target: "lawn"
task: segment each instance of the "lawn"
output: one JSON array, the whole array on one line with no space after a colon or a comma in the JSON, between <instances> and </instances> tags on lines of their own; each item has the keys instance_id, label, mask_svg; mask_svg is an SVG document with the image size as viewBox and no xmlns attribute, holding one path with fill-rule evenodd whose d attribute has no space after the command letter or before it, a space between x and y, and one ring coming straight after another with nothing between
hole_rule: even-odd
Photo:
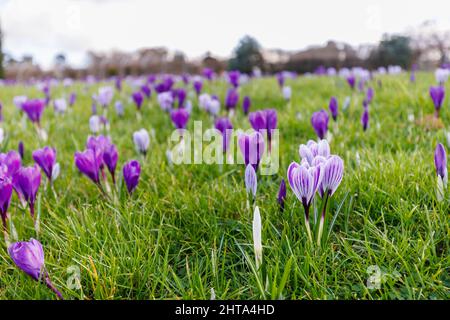
<instances>
[{"instance_id":1,"label":"lawn","mask_svg":"<svg viewBox=\"0 0 450 320\"><path fill-rule=\"evenodd\" d=\"M262 228L263 262L258 270L255 264L252 233L253 210L248 207L244 181L245 166L241 164L213 164L169 165L166 154L174 128L168 115L159 108L155 93L142 105L141 118L136 117L136 107L130 99L133 90L127 83L113 98L124 102L125 112L123 118L116 115L113 104L106 110L111 129L108 133L119 152L118 173L122 172L122 165L133 158L140 161L142 169L139 185L131 196L127 193L119 174L118 190L105 197L88 178L80 174L74 163L74 153L85 149L86 139L90 135L91 95L107 83L89 85L79 82L69 87L59 85L51 88L51 98L67 96L73 91L77 92L77 102L63 115L55 114L51 105L44 111L41 122L48 135L48 141L40 140L33 125L13 104L13 96L44 97L35 86L0 86L0 100L3 104L3 128L6 136L1 146L3 152L16 148L21 140L25 147L23 165L33 165L32 151L47 145L55 148L62 171L52 187L44 188L44 174L36 202L40 231L36 232L28 210L23 208L14 193L9 212L15 231L10 233L11 241L27 241L31 238L38 239L44 247L46 267L54 284L67 299L210 299L212 294L218 299L448 299L450 295L449 221L450 195L447 191L443 202L436 201L436 175L433 158L438 141L448 148L446 129L426 129L419 120L435 111L427 89L436 82L432 73L418 73L416 83L410 83L408 74L379 76L368 84L376 91L370 107L369 128L364 133L361 123L363 93L352 89L339 77L300 77L285 81L292 89L292 100L286 103L274 77L251 80L239 88L241 98L247 94L252 100L251 111L274 107L278 112L279 146L279 171L273 175L259 175L256 202L261 212ZM300 162L299 145L317 137L309 121L313 112L326 108L332 95L339 100L339 115L336 124L330 117L331 151L345 160L344 178L329 205L331 215L338 211L333 230L321 248L309 244L304 225L303 208L288 185L284 212L277 204L278 187L292 161ZM0 299L56 299L52 292L19 270L10 258L3 240L0 250ZM202 120L204 129L214 126L211 117L198 107L197 99L190 84L188 98L194 105L187 129L193 130L194 120ZM145 158L136 152L131 135L142 127L151 132L149 149ZM203 92L217 94L223 103L228 84L221 79L209 83L205 81ZM231 121L235 128L249 129L250 125L239 104ZM450 100L447 96L440 115L444 124L450 123ZM342 105L346 96L351 97L350 106L344 112ZM368 279L374 276L380 280L375 287L368 285ZM221 115L227 114L222 106Z\"/></svg>"}]
</instances>

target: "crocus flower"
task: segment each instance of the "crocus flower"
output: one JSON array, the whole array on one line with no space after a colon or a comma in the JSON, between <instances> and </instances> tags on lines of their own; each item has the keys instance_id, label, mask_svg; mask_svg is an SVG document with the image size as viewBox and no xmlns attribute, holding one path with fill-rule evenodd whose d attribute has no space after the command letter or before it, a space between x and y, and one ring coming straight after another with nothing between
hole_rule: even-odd
<instances>
[{"instance_id":1,"label":"crocus flower","mask_svg":"<svg viewBox=\"0 0 450 320\"><path fill-rule=\"evenodd\" d=\"M447 187L448 181L447 158L446 151L443 145L440 142L435 149L434 159L437 177L437 197L438 201L442 201L444 198L445 190Z\"/></svg>"},{"instance_id":2,"label":"crocus flower","mask_svg":"<svg viewBox=\"0 0 450 320\"><path fill-rule=\"evenodd\" d=\"M23 141L20 141L18 145L18 152L19 154L21 159L23 160L24 158L24 153L25 153L24 149L24 145Z\"/></svg>"},{"instance_id":3,"label":"crocus flower","mask_svg":"<svg viewBox=\"0 0 450 320\"><path fill-rule=\"evenodd\" d=\"M101 123L100 118L99 116L94 114L94 115L91 116L89 120L89 127L91 132L94 133L94 134L99 132L100 130L100 125Z\"/></svg>"},{"instance_id":4,"label":"crocus flower","mask_svg":"<svg viewBox=\"0 0 450 320\"><path fill-rule=\"evenodd\" d=\"M349 75L346 80L347 80L347 82L352 90L353 88L354 90L356 79L354 75Z\"/></svg>"},{"instance_id":5,"label":"crocus flower","mask_svg":"<svg viewBox=\"0 0 450 320\"><path fill-rule=\"evenodd\" d=\"M138 110L140 110L143 102L144 98L141 92L139 91L137 91L132 94L132 98L137 107Z\"/></svg>"},{"instance_id":6,"label":"crocus flower","mask_svg":"<svg viewBox=\"0 0 450 320\"><path fill-rule=\"evenodd\" d=\"M149 86L148 85L144 85L142 86L141 87L141 92L143 92L146 97L146 98L150 98L151 94L151 90Z\"/></svg>"},{"instance_id":7,"label":"crocus flower","mask_svg":"<svg viewBox=\"0 0 450 320\"><path fill-rule=\"evenodd\" d=\"M256 268L259 268L262 263L262 257L263 252L262 243L262 225L261 220L260 211L258 206L256 206L254 212L253 220L252 225L252 229L254 246L255 258Z\"/></svg>"},{"instance_id":8,"label":"crocus flower","mask_svg":"<svg viewBox=\"0 0 450 320\"><path fill-rule=\"evenodd\" d=\"M361 119L361 123L363 127L363 130L366 131L369 125L369 113L368 108L364 108L364 110Z\"/></svg>"},{"instance_id":9,"label":"crocus flower","mask_svg":"<svg viewBox=\"0 0 450 320\"><path fill-rule=\"evenodd\" d=\"M291 100L292 92L291 87L287 86L284 86L282 89L282 93L284 98L286 101L290 101Z\"/></svg>"},{"instance_id":10,"label":"crocus flower","mask_svg":"<svg viewBox=\"0 0 450 320\"><path fill-rule=\"evenodd\" d=\"M17 171L21 166L21 159L22 159L19 153L13 150L12 150L7 153L0 153L0 164L4 164L7 168L7 172L8 176L12 177Z\"/></svg>"},{"instance_id":11,"label":"crocus flower","mask_svg":"<svg viewBox=\"0 0 450 320\"><path fill-rule=\"evenodd\" d=\"M328 125L329 117L326 111L324 110L320 110L322 111L314 112L311 118L311 123L319 139L323 139L326 135L328 130Z\"/></svg>"},{"instance_id":12,"label":"crocus flower","mask_svg":"<svg viewBox=\"0 0 450 320\"><path fill-rule=\"evenodd\" d=\"M232 88L228 90L227 93L225 100L225 106L228 110L233 109L235 108L238 103L239 99L239 94L237 90L233 88Z\"/></svg>"},{"instance_id":13,"label":"crocus flower","mask_svg":"<svg viewBox=\"0 0 450 320\"><path fill-rule=\"evenodd\" d=\"M57 295L59 299L63 299L62 295L54 286L51 281L47 271L45 270L44 261L44 253L42 245L39 241L32 238L29 242L16 242L11 244L8 248L8 252L11 258L18 268L37 281L43 281L47 286L50 289Z\"/></svg>"},{"instance_id":14,"label":"crocus flower","mask_svg":"<svg viewBox=\"0 0 450 320\"><path fill-rule=\"evenodd\" d=\"M30 210L30 214L34 220L35 207L34 207L41 180L41 175L39 167L35 164L34 166L26 167L22 167L18 169L15 173L13 177L13 185L16 192L22 196L24 200L28 203Z\"/></svg>"},{"instance_id":15,"label":"crocus flower","mask_svg":"<svg viewBox=\"0 0 450 320\"><path fill-rule=\"evenodd\" d=\"M234 70L229 72L228 73L228 79L230 84L235 88L237 88L239 85L240 72L236 70Z\"/></svg>"},{"instance_id":16,"label":"crocus flower","mask_svg":"<svg viewBox=\"0 0 450 320\"><path fill-rule=\"evenodd\" d=\"M147 152L150 142L150 140L148 132L146 129L140 129L140 130L133 133L133 141L135 145L137 151L145 156Z\"/></svg>"},{"instance_id":17,"label":"crocus flower","mask_svg":"<svg viewBox=\"0 0 450 320\"><path fill-rule=\"evenodd\" d=\"M277 195L277 201L282 211L283 209L284 211L284 207L286 195L286 184L284 179L281 180L281 181Z\"/></svg>"},{"instance_id":18,"label":"crocus flower","mask_svg":"<svg viewBox=\"0 0 450 320\"><path fill-rule=\"evenodd\" d=\"M177 88L174 93L175 97L178 101L178 107L180 108L184 106L187 94L186 92L187 91L182 88Z\"/></svg>"},{"instance_id":19,"label":"crocus flower","mask_svg":"<svg viewBox=\"0 0 450 320\"><path fill-rule=\"evenodd\" d=\"M366 99L365 99L369 105L372 101L374 96L374 89L371 87L370 86L367 90L366 95Z\"/></svg>"},{"instance_id":20,"label":"crocus flower","mask_svg":"<svg viewBox=\"0 0 450 320\"><path fill-rule=\"evenodd\" d=\"M202 81L197 79L193 82L193 86L196 93L198 96L201 93L203 85Z\"/></svg>"},{"instance_id":21,"label":"crocus flower","mask_svg":"<svg viewBox=\"0 0 450 320\"><path fill-rule=\"evenodd\" d=\"M69 106L71 107L75 104L76 100L76 92L75 94L74 92L70 94L69 101Z\"/></svg>"},{"instance_id":22,"label":"crocus flower","mask_svg":"<svg viewBox=\"0 0 450 320\"><path fill-rule=\"evenodd\" d=\"M120 76L117 76L115 79L115 88L118 90L116 91L121 91L122 87L122 80Z\"/></svg>"},{"instance_id":23,"label":"crocus flower","mask_svg":"<svg viewBox=\"0 0 450 320\"><path fill-rule=\"evenodd\" d=\"M182 109L177 109L172 111L171 114L171 119L173 123L177 129L184 129L186 126L189 119L189 114L185 109L181 108Z\"/></svg>"},{"instance_id":24,"label":"crocus flower","mask_svg":"<svg viewBox=\"0 0 450 320\"><path fill-rule=\"evenodd\" d=\"M172 109L173 101L173 97L171 92L163 92L159 94L158 94L157 98L160 106L164 111L169 111Z\"/></svg>"},{"instance_id":25,"label":"crocus flower","mask_svg":"<svg viewBox=\"0 0 450 320\"><path fill-rule=\"evenodd\" d=\"M4 231L7 232L7 214L9 207L13 189L11 178L7 175L7 168L3 163L0 167L0 212L2 220Z\"/></svg>"},{"instance_id":26,"label":"crocus flower","mask_svg":"<svg viewBox=\"0 0 450 320\"><path fill-rule=\"evenodd\" d=\"M55 113L62 114L67 110L67 103L65 99L63 98L59 99L54 100L54 107Z\"/></svg>"},{"instance_id":27,"label":"crocus flower","mask_svg":"<svg viewBox=\"0 0 450 320\"><path fill-rule=\"evenodd\" d=\"M40 124L41 117L45 107L44 101L43 101L39 99L31 99L33 100L28 100L22 103L22 109L27 115L30 120L34 123Z\"/></svg>"},{"instance_id":28,"label":"crocus flower","mask_svg":"<svg viewBox=\"0 0 450 320\"><path fill-rule=\"evenodd\" d=\"M89 148L82 152L76 152L74 156L75 164L81 173L85 175L92 180L95 184L100 185L100 168L103 160L102 158L102 154L99 150L89 149Z\"/></svg>"},{"instance_id":29,"label":"crocus flower","mask_svg":"<svg viewBox=\"0 0 450 320\"><path fill-rule=\"evenodd\" d=\"M251 105L251 100L249 96L245 96L243 99L242 107L243 109L244 114L247 115L249 112Z\"/></svg>"},{"instance_id":30,"label":"crocus flower","mask_svg":"<svg viewBox=\"0 0 450 320\"><path fill-rule=\"evenodd\" d=\"M101 159L103 159L103 153L104 155L105 150L112 144L110 138L103 135L98 135L100 136L89 136L86 143L86 148L94 150L99 153L100 160ZM101 167L103 164L103 160L101 162Z\"/></svg>"},{"instance_id":31,"label":"crocus flower","mask_svg":"<svg viewBox=\"0 0 450 320\"><path fill-rule=\"evenodd\" d=\"M309 140L306 145L302 143L299 148L299 154L302 161L306 161L307 164L311 166L315 165L313 160L318 156L322 157L326 159L330 157L330 148L329 144L327 140L323 139L318 142L312 141L314 140Z\"/></svg>"},{"instance_id":32,"label":"crocus flower","mask_svg":"<svg viewBox=\"0 0 450 320\"><path fill-rule=\"evenodd\" d=\"M33 151L32 156L34 160L39 166L45 174L50 182L52 179L53 169L56 163L56 150L53 148L47 146L43 148Z\"/></svg>"},{"instance_id":33,"label":"crocus flower","mask_svg":"<svg viewBox=\"0 0 450 320\"><path fill-rule=\"evenodd\" d=\"M245 165L251 164L256 172L259 165L261 159L264 153L264 139L261 133L256 131L250 134L240 133L238 137L238 141L239 147L243 156Z\"/></svg>"},{"instance_id":34,"label":"crocus flower","mask_svg":"<svg viewBox=\"0 0 450 320\"><path fill-rule=\"evenodd\" d=\"M311 166L304 164L299 164L295 162L292 162L289 167L287 173L287 177L291 188L296 196L301 202L304 208L305 224L309 240L312 242L312 235L309 222L309 213L311 204L316 192L321 184L323 174L321 165Z\"/></svg>"},{"instance_id":35,"label":"crocus flower","mask_svg":"<svg viewBox=\"0 0 450 320\"><path fill-rule=\"evenodd\" d=\"M215 122L215 128L222 134L223 148L223 152L226 152L228 148L229 143L229 139L232 133L231 131L233 128L232 124L228 117L224 117L222 118L218 118Z\"/></svg>"},{"instance_id":36,"label":"crocus flower","mask_svg":"<svg viewBox=\"0 0 450 320\"><path fill-rule=\"evenodd\" d=\"M116 100L115 105L116 114L121 117L124 115L124 107L122 102L121 101L117 101Z\"/></svg>"},{"instance_id":37,"label":"crocus flower","mask_svg":"<svg viewBox=\"0 0 450 320\"><path fill-rule=\"evenodd\" d=\"M276 76L278 83L278 84L281 89L284 85L285 81L284 73L280 72L276 74Z\"/></svg>"},{"instance_id":38,"label":"crocus flower","mask_svg":"<svg viewBox=\"0 0 450 320\"><path fill-rule=\"evenodd\" d=\"M333 119L335 121L337 120L338 112L338 102L336 98L337 97L331 97L329 104L329 109Z\"/></svg>"},{"instance_id":39,"label":"crocus flower","mask_svg":"<svg viewBox=\"0 0 450 320\"><path fill-rule=\"evenodd\" d=\"M267 110L262 110L250 113L249 116L249 121L251 125L255 131L261 131L265 130L267 132L268 142L268 147L270 152L271 148L271 142L272 138L273 130L275 130L277 126L277 113L275 109L265 109Z\"/></svg>"},{"instance_id":40,"label":"crocus flower","mask_svg":"<svg viewBox=\"0 0 450 320\"><path fill-rule=\"evenodd\" d=\"M114 93L114 91L112 87L106 86L108 87L103 87L99 88L98 93L97 100L103 107L107 107L110 103L113 97Z\"/></svg>"},{"instance_id":41,"label":"crocus flower","mask_svg":"<svg viewBox=\"0 0 450 320\"><path fill-rule=\"evenodd\" d=\"M255 199L256 195L257 187L257 178L256 173L252 165L248 164L246 167L245 172L245 185L247 193L253 195L253 199Z\"/></svg>"},{"instance_id":42,"label":"crocus flower","mask_svg":"<svg viewBox=\"0 0 450 320\"><path fill-rule=\"evenodd\" d=\"M445 96L445 88L442 86L438 86L434 87L430 87L429 91L431 99L432 99L435 107L435 116L438 117L439 117L439 113L443 103Z\"/></svg>"},{"instance_id":43,"label":"crocus flower","mask_svg":"<svg viewBox=\"0 0 450 320\"><path fill-rule=\"evenodd\" d=\"M108 169L111 175L113 183L115 184L115 172L118 159L118 154L117 147L113 144L109 144L105 149L103 153L103 161Z\"/></svg>"},{"instance_id":44,"label":"crocus flower","mask_svg":"<svg viewBox=\"0 0 450 320\"><path fill-rule=\"evenodd\" d=\"M214 71L210 68L204 68L203 71L203 76L208 80L212 80L214 75Z\"/></svg>"},{"instance_id":45,"label":"crocus flower","mask_svg":"<svg viewBox=\"0 0 450 320\"><path fill-rule=\"evenodd\" d=\"M22 107L24 103L28 100L27 96L15 96L13 99L13 104L20 110L22 110Z\"/></svg>"},{"instance_id":46,"label":"crocus flower","mask_svg":"<svg viewBox=\"0 0 450 320\"><path fill-rule=\"evenodd\" d=\"M131 160L124 165L123 170L123 175L127 188L128 192L131 194L139 183L140 174L141 170L139 162L136 160Z\"/></svg>"}]
</instances>

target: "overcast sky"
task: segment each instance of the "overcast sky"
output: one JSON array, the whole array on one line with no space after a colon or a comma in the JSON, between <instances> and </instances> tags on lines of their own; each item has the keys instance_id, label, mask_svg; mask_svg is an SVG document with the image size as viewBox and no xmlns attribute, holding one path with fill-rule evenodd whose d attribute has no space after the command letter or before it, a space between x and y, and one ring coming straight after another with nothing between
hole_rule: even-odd
<instances>
[{"instance_id":1,"label":"overcast sky","mask_svg":"<svg viewBox=\"0 0 450 320\"><path fill-rule=\"evenodd\" d=\"M435 20L441 28L450 28L450 0L413 1L409 0L240 0L0 0L0 13L1 23L5 36L3 49L17 57L27 54L33 55L36 61L48 67L53 62L55 54L59 52L65 53L70 64L81 65L85 62L85 52L90 49L101 51L115 49L130 51L143 47L162 46L183 51L191 58L198 57L209 51L220 56L229 56L240 38L246 34L254 36L264 48L301 49L313 44L321 44L330 39L347 42L354 45L377 42L384 33L399 33L417 25L426 20Z\"/></svg>"}]
</instances>

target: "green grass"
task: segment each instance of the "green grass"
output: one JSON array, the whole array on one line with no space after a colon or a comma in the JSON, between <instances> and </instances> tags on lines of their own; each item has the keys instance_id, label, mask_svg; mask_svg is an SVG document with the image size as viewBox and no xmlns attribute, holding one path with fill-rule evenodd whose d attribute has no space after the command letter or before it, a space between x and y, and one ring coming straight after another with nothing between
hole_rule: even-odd
<instances>
[{"instance_id":1,"label":"green grass","mask_svg":"<svg viewBox=\"0 0 450 320\"><path fill-rule=\"evenodd\" d=\"M2 146L3 152L16 148L21 139L25 144L25 165L32 165L31 150L47 145L55 146L62 173L55 183L56 195L42 186L39 193L41 232L37 236L28 212L22 209L15 194L11 203L10 214L20 241L38 238L44 246L46 265L54 283L67 299L209 299L213 288L218 299L446 299L450 297L449 223L450 197L448 191L445 202L437 203L435 195L434 149L438 141L446 144L445 130L428 131L407 119L410 113L417 119L434 111L427 89L435 80L431 74L418 74L416 85L410 84L407 75L382 77L381 89L374 81L375 97L370 109L370 128L363 133L360 121L362 110L362 93L352 93L343 80L336 78L301 78L286 81L293 91L291 106L286 105L274 78L252 81L241 88L241 95L251 95L253 109L276 108L279 114L280 144L280 169L276 175L258 177L257 203L262 215L263 263L261 270L255 270L252 237L252 211L247 209L243 165L190 165L168 166L165 154L173 128L169 118L157 105L155 95L143 108L141 122L136 119L134 106L128 99L132 88L125 87L124 98L126 113L124 118L118 118L111 106L108 115L111 125L110 136L119 149L118 171L129 159L140 159L142 166L141 182L131 198L123 190L114 200L105 199L87 178L79 174L73 163L73 152L83 149L89 133L90 97L98 86L86 89L77 83L78 100L72 111L62 116L56 116L51 107L44 112L42 122L50 136L47 142L40 141L28 119L23 127L20 112L11 104L14 95L43 96L33 87L0 87L0 98L3 104L4 121L2 125L8 136ZM331 212L342 206L329 240L322 250L309 247L303 222L303 208L288 187L285 212L280 212L276 202L277 190L290 162L299 160L298 145L316 137L309 122L312 112L327 107L331 95L336 95L341 105L337 131L331 119L331 151L345 159L344 179L331 202ZM54 295L45 286L34 281L15 267L3 241L0 250L0 299L55 299ZM142 127L156 130L147 158L136 155L131 134ZM384 276L380 289L367 289L368 267L378 265ZM71 275L66 269L75 265L81 270L81 289L68 289L67 280ZM193 130L193 120L203 120L204 128L212 127L212 119L196 107L196 99L192 98L194 109L188 128ZM235 128L249 129L250 125L239 107L232 121ZM204 92L219 93L222 100L226 91L226 83L205 84ZM450 123L450 105L447 97L441 113L444 124ZM52 89L53 98L69 93L71 89L61 87ZM346 112L341 111L345 96L352 96L352 104Z\"/></svg>"}]
</instances>

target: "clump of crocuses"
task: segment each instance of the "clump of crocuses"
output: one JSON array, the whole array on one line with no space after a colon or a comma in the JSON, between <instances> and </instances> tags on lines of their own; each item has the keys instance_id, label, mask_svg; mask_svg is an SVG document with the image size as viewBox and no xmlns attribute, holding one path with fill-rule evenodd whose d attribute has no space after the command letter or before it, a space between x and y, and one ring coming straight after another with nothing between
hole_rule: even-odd
<instances>
[{"instance_id":1,"label":"clump of crocuses","mask_svg":"<svg viewBox=\"0 0 450 320\"><path fill-rule=\"evenodd\" d=\"M301 163L292 162L289 167L287 173L288 182L295 195L302 204L304 209L304 219L308 238L311 244L313 243L313 233L311 229L311 222L312 222L316 233L317 244L319 247L322 240L324 226L326 221L327 206L330 198L335 192L342 181L344 169L344 162L339 156L330 154L330 148L327 140L322 140L317 143L313 141L309 141L306 145L300 145L299 152L301 159ZM310 217L311 208L315 202L314 200L317 192L322 200L322 201L319 222L315 219L311 221Z\"/></svg>"},{"instance_id":2,"label":"clump of crocuses","mask_svg":"<svg viewBox=\"0 0 450 320\"><path fill-rule=\"evenodd\" d=\"M52 283L49 275L45 267L44 253L42 245L39 241L32 238L27 242L16 242L11 244L8 248L8 253L16 266L36 281L42 282L57 295L58 299L63 299L62 295Z\"/></svg>"}]
</instances>

